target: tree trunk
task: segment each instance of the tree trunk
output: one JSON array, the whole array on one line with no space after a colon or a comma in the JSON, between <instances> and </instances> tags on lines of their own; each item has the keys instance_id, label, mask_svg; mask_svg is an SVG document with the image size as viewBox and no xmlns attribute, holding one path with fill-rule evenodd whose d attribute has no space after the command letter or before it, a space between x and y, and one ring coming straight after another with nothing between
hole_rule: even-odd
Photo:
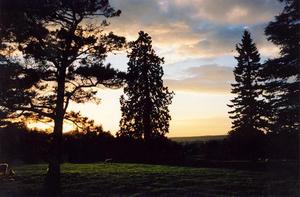
<instances>
[{"instance_id":1,"label":"tree trunk","mask_svg":"<svg viewBox=\"0 0 300 197\"><path fill-rule=\"evenodd\" d=\"M63 130L64 108L64 104L65 82L65 69L61 69L59 73L57 83L58 81L57 94L55 113L54 126L53 137L51 142L49 163L48 172L46 180L47 187L49 188L52 193L59 193L60 191L60 168L61 158L63 134Z\"/></svg>"},{"instance_id":2,"label":"tree trunk","mask_svg":"<svg viewBox=\"0 0 300 197\"><path fill-rule=\"evenodd\" d=\"M148 74L149 66L148 64L147 66L147 62L145 59L144 64L146 64L142 72L143 77L145 81L145 99L143 117L144 135L144 139L147 143L151 138L152 136L151 123L151 116L150 118L151 112L151 100L150 95L149 78Z\"/></svg>"},{"instance_id":3,"label":"tree trunk","mask_svg":"<svg viewBox=\"0 0 300 197\"><path fill-rule=\"evenodd\" d=\"M150 121L151 123L149 111L146 111L147 114L145 114L143 122L144 126L144 139L145 141L149 141L151 138L151 132Z\"/></svg>"}]
</instances>

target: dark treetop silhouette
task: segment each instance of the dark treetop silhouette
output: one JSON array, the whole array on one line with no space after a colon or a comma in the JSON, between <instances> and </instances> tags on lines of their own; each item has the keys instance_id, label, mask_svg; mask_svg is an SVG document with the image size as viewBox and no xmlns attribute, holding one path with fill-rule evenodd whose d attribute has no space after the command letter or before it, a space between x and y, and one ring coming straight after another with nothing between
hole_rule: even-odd
<instances>
[{"instance_id":1,"label":"dark treetop silhouette","mask_svg":"<svg viewBox=\"0 0 300 197\"><path fill-rule=\"evenodd\" d=\"M173 96L173 92L169 92L168 88L163 86L163 82L162 78L163 74L163 70L161 64L164 63L163 58L158 57L152 48L152 44L151 38L148 34L141 31L137 40L129 44L131 51L129 55L128 72L128 76L127 84L124 89L125 95L121 96L120 102L121 104L122 118L120 122L120 130L117 135L122 136L126 136L134 138L140 138L144 137L145 141L160 136L164 136L164 134L168 132L169 126L169 121L171 118L169 114L168 105L170 105Z\"/></svg>"},{"instance_id":2,"label":"dark treetop silhouette","mask_svg":"<svg viewBox=\"0 0 300 197\"><path fill-rule=\"evenodd\" d=\"M264 132L266 132L268 128L268 123L266 119L265 108L265 102L262 96L261 96L263 84L261 74L262 66L260 63L260 55L255 45L252 40L249 32L245 29L241 42L235 46L238 53L238 57L235 57L238 63L234 70L235 81L232 85L232 92L236 96L230 101L233 103L228 106L234 109L229 112L232 122L232 129L229 133L229 138L233 155L245 159L256 159L262 156L262 152Z\"/></svg>"},{"instance_id":3,"label":"dark treetop silhouette","mask_svg":"<svg viewBox=\"0 0 300 197\"><path fill-rule=\"evenodd\" d=\"M236 94L235 98L231 100L232 104L228 106L234 109L228 113L233 114L229 117L233 120L231 134L238 133L243 134L241 133L247 134L247 132L254 133L263 133L266 127L266 122L263 116L263 112L264 102L260 95L262 91L260 83L261 79L260 74L262 67L260 63L260 56L255 45L252 40L249 32L246 30L244 33L241 43L236 46L236 49L238 53L238 57L235 57L238 63L234 70L234 74L236 82L232 84L232 93Z\"/></svg>"},{"instance_id":4,"label":"dark treetop silhouette","mask_svg":"<svg viewBox=\"0 0 300 197\"><path fill-rule=\"evenodd\" d=\"M300 22L299 0L281 0L285 5L283 10L275 19L275 21L269 23L265 30L265 33L270 41L279 46L280 50L280 57L268 60L265 65L264 74L266 85L264 95L267 101L269 108L269 114L268 118L271 124L271 130L276 134L284 134L293 133L299 136L300 120L300 74L300 63L299 59L300 47Z\"/></svg>"},{"instance_id":5,"label":"dark treetop silhouette","mask_svg":"<svg viewBox=\"0 0 300 197\"><path fill-rule=\"evenodd\" d=\"M26 116L47 121L54 121L54 129L52 141L51 156L49 163L48 182L59 186L61 148L63 124L64 118L73 121L81 116L77 113L67 111L70 101L82 103L88 100L97 102L95 87L99 85L110 87L120 87L122 80L122 74L103 63L107 53L121 48L126 40L122 37L118 37L112 33L104 34L103 27L109 24L105 21L96 23L91 20L97 16L111 17L120 15L120 11L116 11L110 7L108 0L49 0L27 1L12 0L8 1L1 1L1 21L0 26L3 50L2 54L6 56L7 61L2 61L1 74L7 67L10 76L3 76L7 82L1 84L0 106L9 112L10 117ZM10 51L21 52L23 60L19 61L8 56ZM11 85L7 86L4 84L18 84L23 81L21 86Z\"/></svg>"}]
</instances>

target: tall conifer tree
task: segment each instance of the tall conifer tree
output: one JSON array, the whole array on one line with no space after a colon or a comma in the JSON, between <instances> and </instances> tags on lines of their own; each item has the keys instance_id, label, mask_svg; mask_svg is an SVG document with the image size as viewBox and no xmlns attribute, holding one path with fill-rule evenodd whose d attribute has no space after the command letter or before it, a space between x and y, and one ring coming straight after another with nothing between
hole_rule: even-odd
<instances>
[{"instance_id":1,"label":"tall conifer tree","mask_svg":"<svg viewBox=\"0 0 300 197\"><path fill-rule=\"evenodd\" d=\"M260 97L261 91L262 93L260 82L261 78L260 75L261 67L260 60L260 56L258 51L255 45L252 40L249 32L245 29L241 43L236 46L236 49L238 53L238 57L235 57L238 63L234 70L234 74L236 82L232 84L232 93L236 95L234 99L231 100L232 104L228 106L234 109L228 113L232 114L230 117L232 120L232 129L229 133L233 136L238 136L247 138L251 136L255 136L259 134L263 134L265 127L266 122L263 117L262 111L264 102Z\"/></svg>"},{"instance_id":2,"label":"tall conifer tree","mask_svg":"<svg viewBox=\"0 0 300 197\"><path fill-rule=\"evenodd\" d=\"M280 56L276 58L268 60L263 73L265 78L266 88L265 95L268 102L270 111L269 116L269 120L271 120L271 130L275 133L299 133L300 119L300 74L300 63L299 59L300 47L300 23L299 0L279 0L285 3L285 6L283 10L275 19L275 21L269 23L265 30L265 33L270 41L279 46L280 50Z\"/></svg>"},{"instance_id":3,"label":"tall conifer tree","mask_svg":"<svg viewBox=\"0 0 300 197\"><path fill-rule=\"evenodd\" d=\"M144 138L146 141L162 135L168 132L169 126L169 121L171 118L169 114L168 105L170 105L173 96L173 92L169 92L168 88L163 86L163 79L162 81L163 72L162 65L164 62L163 58L158 57L152 47L152 43L151 38L148 34L141 31L137 40L130 43L131 53L127 56L129 57L128 70L128 77L127 84L124 90L125 95L122 96L120 100L121 105L122 117L120 124L120 130L118 133L119 136L126 136L138 139Z\"/></svg>"}]
</instances>

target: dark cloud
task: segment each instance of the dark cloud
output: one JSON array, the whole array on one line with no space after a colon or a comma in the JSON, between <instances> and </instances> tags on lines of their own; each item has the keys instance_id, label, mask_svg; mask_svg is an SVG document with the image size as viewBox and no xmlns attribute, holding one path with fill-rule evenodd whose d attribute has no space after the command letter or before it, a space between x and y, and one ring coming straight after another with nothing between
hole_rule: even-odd
<instances>
[{"instance_id":1,"label":"dark cloud","mask_svg":"<svg viewBox=\"0 0 300 197\"><path fill-rule=\"evenodd\" d=\"M272 57L278 55L279 49L270 42L267 41L264 34L264 30L267 24L258 24L249 27L245 26L239 26L235 25L229 26L217 26L208 33L202 36L203 39L198 41L198 42L191 45L181 45L178 50L180 54L191 57L214 57L219 56L230 55L234 56L236 52L235 51L235 45L241 42L242 35L244 30L247 29L251 32L253 40L256 44L259 51L263 56L267 56Z\"/></svg>"},{"instance_id":2,"label":"dark cloud","mask_svg":"<svg viewBox=\"0 0 300 197\"><path fill-rule=\"evenodd\" d=\"M225 0L214 0L210 1L204 0L191 0L187 1L181 0L175 1L179 7L193 7L195 12L193 13L194 17L197 17L208 20L213 23L242 24L254 24L271 20L274 15L279 12L280 8L280 2L273 0Z\"/></svg>"},{"instance_id":3,"label":"dark cloud","mask_svg":"<svg viewBox=\"0 0 300 197\"><path fill-rule=\"evenodd\" d=\"M192 45L183 45L178 49L179 53L189 56L210 57L215 56L233 54L233 50L235 49L235 44L238 43L241 38L242 32L244 31L244 27L242 26L216 26L208 33L207 33L199 38L200 40L196 43Z\"/></svg>"},{"instance_id":4,"label":"dark cloud","mask_svg":"<svg viewBox=\"0 0 300 197\"><path fill-rule=\"evenodd\" d=\"M166 22L182 21L194 23L200 20L203 21L207 21L211 23L245 24L254 24L267 21L272 19L274 15L280 11L281 7L280 3L275 0L225 0L213 0L211 1L205 0L135 0L111 0L111 4L115 7L123 11L123 18L134 20L130 22L143 21L143 24L147 25L159 22L167 23ZM158 21L153 19L161 19Z\"/></svg>"}]
</instances>

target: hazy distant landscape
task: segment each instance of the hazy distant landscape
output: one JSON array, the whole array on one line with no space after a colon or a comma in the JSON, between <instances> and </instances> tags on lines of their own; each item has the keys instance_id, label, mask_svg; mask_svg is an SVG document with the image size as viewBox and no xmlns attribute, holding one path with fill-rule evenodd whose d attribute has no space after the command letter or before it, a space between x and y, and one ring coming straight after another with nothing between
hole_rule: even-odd
<instances>
[{"instance_id":1,"label":"hazy distant landscape","mask_svg":"<svg viewBox=\"0 0 300 197\"><path fill-rule=\"evenodd\" d=\"M222 140L226 138L226 135L213 135L209 136L202 136L186 137L171 137L170 139L173 141L182 143L186 143L201 142L205 142L213 140Z\"/></svg>"}]
</instances>

